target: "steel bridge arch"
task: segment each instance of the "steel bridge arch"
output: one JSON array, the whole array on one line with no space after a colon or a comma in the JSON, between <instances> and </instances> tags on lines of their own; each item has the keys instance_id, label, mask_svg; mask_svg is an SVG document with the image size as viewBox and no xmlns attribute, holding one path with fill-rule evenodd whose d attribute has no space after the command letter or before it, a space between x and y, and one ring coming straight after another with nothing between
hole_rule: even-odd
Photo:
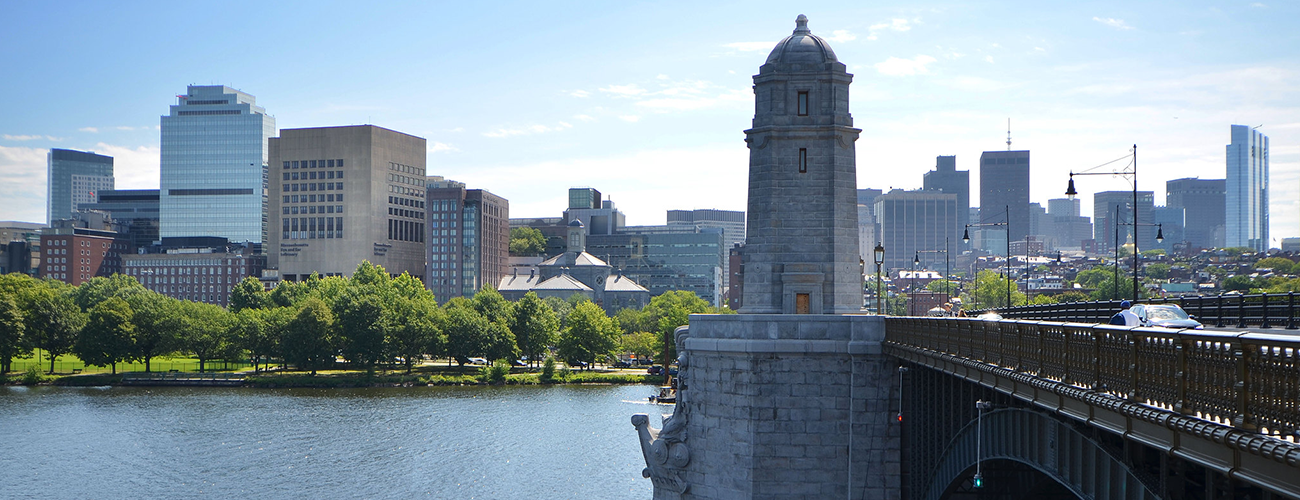
<instances>
[{"instance_id":1,"label":"steel bridge arch","mask_svg":"<svg viewBox=\"0 0 1300 500\"><path fill-rule=\"evenodd\" d=\"M939 500L977 464L977 436L983 434L979 460L1008 460L1026 465L1049 477L1083 500L1160 500L1159 496L1138 477L1129 466L1109 453L1096 442L1070 425L1040 412L1021 408L1007 408L985 413L979 426L973 419L949 443L931 477L925 500Z\"/></svg>"}]
</instances>

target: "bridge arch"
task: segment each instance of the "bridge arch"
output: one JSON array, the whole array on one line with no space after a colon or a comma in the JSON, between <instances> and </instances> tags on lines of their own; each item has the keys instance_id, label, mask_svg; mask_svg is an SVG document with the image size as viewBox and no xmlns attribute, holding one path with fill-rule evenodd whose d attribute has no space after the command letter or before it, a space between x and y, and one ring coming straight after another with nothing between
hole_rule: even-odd
<instances>
[{"instance_id":1,"label":"bridge arch","mask_svg":"<svg viewBox=\"0 0 1300 500\"><path fill-rule=\"evenodd\" d=\"M982 434L978 459L986 464L1008 461L1030 468L1048 477L1078 498L1094 500L1143 499L1159 500L1159 496L1138 477L1129 466L1109 453L1096 442L1070 425L1037 411L1019 408L1006 408L986 413L979 427L973 420L953 438L933 472L925 500L942 500L969 483L977 464L977 437ZM985 487L992 487L986 474Z\"/></svg>"}]
</instances>

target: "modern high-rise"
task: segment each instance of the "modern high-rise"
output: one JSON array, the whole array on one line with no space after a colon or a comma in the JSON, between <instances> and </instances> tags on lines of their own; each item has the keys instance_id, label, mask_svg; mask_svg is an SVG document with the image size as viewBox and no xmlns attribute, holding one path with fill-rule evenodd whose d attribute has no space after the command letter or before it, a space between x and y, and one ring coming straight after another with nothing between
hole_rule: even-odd
<instances>
[{"instance_id":1,"label":"modern high-rise","mask_svg":"<svg viewBox=\"0 0 1300 500\"><path fill-rule=\"evenodd\" d=\"M1226 188L1224 179L1211 179L1184 178L1166 181L1166 207L1183 211L1184 240L1194 249L1220 248L1224 246L1225 238L1225 196Z\"/></svg>"},{"instance_id":2,"label":"modern high-rise","mask_svg":"<svg viewBox=\"0 0 1300 500\"><path fill-rule=\"evenodd\" d=\"M280 130L280 137L269 140L272 201L270 223L277 230L271 233L267 248L269 264L284 281L300 281L315 273L324 276L350 276L359 264L366 260L383 267L393 276L407 272L416 277L425 277L426 139L370 125Z\"/></svg>"},{"instance_id":3,"label":"modern high-rise","mask_svg":"<svg viewBox=\"0 0 1300 500\"><path fill-rule=\"evenodd\" d=\"M1254 129L1243 125L1231 125L1231 143L1226 146L1225 245L1229 247L1249 247L1257 251L1266 251L1269 247L1269 138Z\"/></svg>"},{"instance_id":4,"label":"modern high-rise","mask_svg":"<svg viewBox=\"0 0 1300 500\"><path fill-rule=\"evenodd\" d=\"M426 189L428 206L427 217L428 230L426 286L440 302L455 297L471 297L485 284L496 286L506 274L509 267L509 205L506 199L482 189L466 189L466 184L436 176L427 178Z\"/></svg>"},{"instance_id":5,"label":"modern high-rise","mask_svg":"<svg viewBox=\"0 0 1300 500\"><path fill-rule=\"evenodd\" d=\"M97 192L114 189L114 159L109 156L100 155L95 153L64 149L51 149L47 156L48 189L47 194L47 224L60 219L70 218L80 203L92 203L97 201Z\"/></svg>"},{"instance_id":6,"label":"modern high-rise","mask_svg":"<svg viewBox=\"0 0 1300 500\"><path fill-rule=\"evenodd\" d=\"M1023 241L1030 230L1029 204L1030 200L1030 153L1027 149L1016 151L986 151L982 153L980 163L980 208L985 217L1006 212L1009 225L1005 229L1010 241ZM984 250L999 251L999 249L985 246Z\"/></svg>"},{"instance_id":7,"label":"modern high-rise","mask_svg":"<svg viewBox=\"0 0 1300 500\"><path fill-rule=\"evenodd\" d=\"M883 269L888 270L911 270L915 259L921 259L923 269L943 271L946 251L949 258L955 261L960 237L954 237L957 218L957 195L926 190L916 191L906 191L897 189L875 198L881 241L886 251Z\"/></svg>"},{"instance_id":8,"label":"modern high-rise","mask_svg":"<svg viewBox=\"0 0 1300 500\"><path fill-rule=\"evenodd\" d=\"M923 179L923 189L930 190L937 190L945 193L957 195L957 227L955 237L960 244L961 233L969 222L970 194L970 180L969 171L956 171L956 155L953 156L936 156L936 169L925 173Z\"/></svg>"},{"instance_id":9,"label":"modern high-rise","mask_svg":"<svg viewBox=\"0 0 1300 500\"><path fill-rule=\"evenodd\" d=\"M118 231L127 234L134 248L147 247L160 240L159 235L159 190L151 190L106 190L98 192L98 201L91 203L82 203L78 205L78 210L93 210L105 212L111 216Z\"/></svg>"},{"instance_id":10,"label":"modern high-rise","mask_svg":"<svg viewBox=\"0 0 1300 500\"><path fill-rule=\"evenodd\" d=\"M607 235L617 233L625 224L625 215L616 208L613 200L602 200L600 192L590 188L573 188L569 190L570 202L570 207L563 212L565 224L577 220L583 223L586 233L590 235Z\"/></svg>"},{"instance_id":11,"label":"modern high-rise","mask_svg":"<svg viewBox=\"0 0 1300 500\"><path fill-rule=\"evenodd\" d=\"M1133 214L1132 210L1134 197L1132 191L1108 191L1094 193L1094 238L1097 243L1097 252L1108 254L1113 253L1117 245L1122 246L1133 242ZM1138 222L1137 241L1139 251L1157 248L1155 238L1158 229L1153 226L1154 191L1138 191L1137 196ZM1116 240L1116 226L1118 222L1118 240Z\"/></svg>"},{"instance_id":12,"label":"modern high-rise","mask_svg":"<svg viewBox=\"0 0 1300 500\"><path fill-rule=\"evenodd\" d=\"M698 209L694 210L668 210L667 215L667 227L690 230L707 229L714 229L722 231L723 243L721 249L724 260L729 247L739 244L743 245L745 240L745 213L741 211L735 211L711 209ZM730 287L730 277L728 273L722 272L722 287L725 292Z\"/></svg>"},{"instance_id":13,"label":"modern high-rise","mask_svg":"<svg viewBox=\"0 0 1300 500\"><path fill-rule=\"evenodd\" d=\"M1093 235L1092 223L1089 218L1081 215L1081 199L1058 198L1048 200L1047 220L1049 221L1049 227L1046 234L1046 241L1050 247L1058 249L1078 249L1082 248L1084 240L1092 239Z\"/></svg>"},{"instance_id":14,"label":"modern high-rise","mask_svg":"<svg viewBox=\"0 0 1300 500\"><path fill-rule=\"evenodd\" d=\"M258 246L267 239L268 140L276 134L276 120L256 104L253 96L226 86L189 86L185 95L178 96L178 102L170 107L170 114L161 117L160 170L160 237L210 236L227 238L231 242L247 242Z\"/></svg>"}]
</instances>

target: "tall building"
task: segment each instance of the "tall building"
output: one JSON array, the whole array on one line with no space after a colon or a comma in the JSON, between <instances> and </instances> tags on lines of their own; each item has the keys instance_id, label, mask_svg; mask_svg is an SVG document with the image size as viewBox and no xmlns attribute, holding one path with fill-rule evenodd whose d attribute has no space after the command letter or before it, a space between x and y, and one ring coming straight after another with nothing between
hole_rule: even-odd
<instances>
[{"instance_id":1,"label":"tall building","mask_svg":"<svg viewBox=\"0 0 1300 500\"><path fill-rule=\"evenodd\" d=\"M1030 233L1030 217L1029 213L1030 193L1030 152L1026 150L1016 151L986 151L982 153L980 163L980 211L986 217L1008 211L1009 225L1005 231L1012 242L1025 240L1025 236ZM987 247L981 249L992 251L1005 251L1000 249Z\"/></svg>"},{"instance_id":2,"label":"tall building","mask_svg":"<svg viewBox=\"0 0 1300 500\"><path fill-rule=\"evenodd\" d=\"M1151 247L1165 250L1167 254L1173 254L1176 247L1182 247L1185 240L1184 212L1181 208L1157 205L1152 208L1152 222L1157 224L1160 231L1162 231L1163 241L1154 241L1155 247Z\"/></svg>"},{"instance_id":3,"label":"tall building","mask_svg":"<svg viewBox=\"0 0 1300 500\"><path fill-rule=\"evenodd\" d=\"M1094 193L1094 238L1097 242L1097 252L1108 254L1113 253L1117 245L1122 246L1133 242L1133 191L1107 191ZM1155 238L1158 229L1153 226L1154 214L1154 191L1138 191L1138 221L1137 242L1139 251L1157 248ZM1118 225L1118 243L1115 237L1117 221ZM1115 215L1118 206L1118 217Z\"/></svg>"},{"instance_id":4,"label":"tall building","mask_svg":"<svg viewBox=\"0 0 1300 500\"><path fill-rule=\"evenodd\" d=\"M923 179L923 189L930 190L937 190L945 193L957 195L957 228L954 237L960 243L961 233L969 222L970 194L970 182L969 171L956 171L956 156L937 156L935 170L926 172Z\"/></svg>"},{"instance_id":5,"label":"tall building","mask_svg":"<svg viewBox=\"0 0 1300 500\"><path fill-rule=\"evenodd\" d=\"M798 16L793 34L778 43L754 77L755 113L751 128L745 131L750 156L748 188L747 239L743 255L745 279L742 313L835 314L859 312L862 308L861 264L858 250L855 145L861 130L854 128L848 100L852 77L825 41L810 32L805 15Z\"/></svg>"},{"instance_id":6,"label":"tall building","mask_svg":"<svg viewBox=\"0 0 1300 500\"><path fill-rule=\"evenodd\" d=\"M370 125L281 130L281 136L269 140L272 202L270 224L277 229L269 237L269 263L285 281L301 281L312 274L349 276L364 259L381 266L394 276L407 272L416 277L425 277L426 139Z\"/></svg>"},{"instance_id":7,"label":"tall building","mask_svg":"<svg viewBox=\"0 0 1300 500\"><path fill-rule=\"evenodd\" d=\"M98 202L78 204L78 210L93 210L107 213L111 216L118 231L127 234L134 248L147 247L160 240L159 233L159 190L107 190L98 192Z\"/></svg>"},{"instance_id":8,"label":"tall building","mask_svg":"<svg viewBox=\"0 0 1300 500\"><path fill-rule=\"evenodd\" d=\"M1248 247L1261 252L1269 248L1269 143L1268 137L1247 126L1241 125L1231 125L1231 143L1226 146L1225 221L1225 245L1229 247Z\"/></svg>"},{"instance_id":9,"label":"tall building","mask_svg":"<svg viewBox=\"0 0 1300 500\"><path fill-rule=\"evenodd\" d=\"M1051 248L1060 249L1082 249L1084 241L1092 239L1093 235L1092 222L1087 216L1081 216L1081 199L1058 198L1048 200L1047 218L1049 226L1046 230L1046 242Z\"/></svg>"},{"instance_id":10,"label":"tall building","mask_svg":"<svg viewBox=\"0 0 1300 500\"><path fill-rule=\"evenodd\" d=\"M687 232L674 227L672 231L657 231L650 227L642 227L646 232L628 232L611 235L591 235L586 238L586 251L612 266L615 274L624 275L648 290L650 295L656 296L668 291L681 290L690 291L715 306L722 306L722 275L727 268L725 260L727 246L723 241L723 232L717 229L692 229Z\"/></svg>"},{"instance_id":11,"label":"tall building","mask_svg":"<svg viewBox=\"0 0 1300 500\"><path fill-rule=\"evenodd\" d=\"M615 234L625 226L625 215L616 208L612 200L601 200L599 191L589 188L574 188L569 190L570 198L570 207L563 212L565 224L576 220L581 221L588 235L604 235ZM586 202L591 202L592 206L587 206Z\"/></svg>"},{"instance_id":12,"label":"tall building","mask_svg":"<svg viewBox=\"0 0 1300 500\"><path fill-rule=\"evenodd\" d=\"M574 209L598 209L602 208L602 195L598 190L588 187L575 187L569 189L569 203L567 208Z\"/></svg>"},{"instance_id":13,"label":"tall building","mask_svg":"<svg viewBox=\"0 0 1300 500\"><path fill-rule=\"evenodd\" d=\"M741 211L736 211L709 209L699 209L695 210L668 210L667 215L667 223L668 227L708 229L722 230L723 240L722 250L724 259L729 248L738 244L743 245L745 240L745 213ZM730 287L730 278L729 273L723 272L722 285L724 292Z\"/></svg>"},{"instance_id":14,"label":"tall building","mask_svg":"<svg viewBox=\"0 0 1300 500\"><path fill-rule=\"evenodd\" d=\"M210 236L227 238L231 242L263 243L267 237L268 141L276 132L276 120L256 104L253 96L225 86L189 86L185 95L178 96L178 104L170 106L170 114L161 117L160 196L160 237Z\"/></svg>"},{"instance_id":15,"label":"tall building","mask_svg":"<svg viewBox=\"0 0 1300 500\"><path fill-rule=\"evenodd\" d=\"M876 198L876 213L878 217L882 244L885 249L885 260L882 267L886 270L911 270L915 259L920 259L923 268L943 271L946 251L949 258L955 262L957 245L960 241L960 237L953 237L957 219L957 195L932 191L906 191L897 189Z\"/></svg>"},{"instance_id":16,"label":"tall building","mask_svg":"<svg viewBox=\"0 0 1300 500\"><path fill-rule=\"evenodd\" d=\"M1183 239L1194 249L1222 248L1225 244L1225 197L1226 187L1224 179L1211 179L1184 178L1166 181L1166 206L1170 209L1182 211Z\"/></svg>"},{"instance_id":17,"label":"tall building","mask_svg":"<svg viewBox=\"0 0 1300 500\"><path fill-rule=\"evenodd\" d=\"M509 208L507 200L482 189L467 189L465 184L436 176L427 178L428 223L426 287L442 302L454 297L470 297L487 283L497 286L509 268Z\"/></svg>"},{"instance_id":18,"label":"tall building","mask_svg":"<svg viewBox=\"0 0 1300 500\"><path fill-rule=\"evenodd\" d=\"M48 226L44 224L15 221L0 221L0 275L11 273L38 274L41 267L42 259L40 249L41 231Z\"/></svg>"},{"instance_id":19,"label":"tall building","mask_svg":"<svg viewBox=\"0 0 1300 500\"><path fill-rule=\"evenodd\" d=\"M105 190L111 190L115 187L114 158L90 152L62 149L51 149L47 156L48 189L47 194L47 224L60 219L70 218L80 203L94 203L97 199L97 194Z\"/></svg>"}]
</instances>

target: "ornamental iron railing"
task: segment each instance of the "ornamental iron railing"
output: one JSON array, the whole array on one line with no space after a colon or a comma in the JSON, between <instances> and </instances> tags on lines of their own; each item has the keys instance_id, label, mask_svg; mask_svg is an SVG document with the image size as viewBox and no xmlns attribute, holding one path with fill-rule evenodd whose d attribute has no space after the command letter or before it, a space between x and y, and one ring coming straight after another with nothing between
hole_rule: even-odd
<instances>
[{"instance_id":1,"label":"ornamental iron railing","mask_svg":"<svg viewBox=\"0 0 1300 500\"><path fill-rule=\"evenodd\" d=\"M1294 292L1266 294L1224 294L1215 296L1187 295L1173 297L1142 299L1137 303L1150 304L1177 304L1196 319L1208 327L1229 328L1275 328L1300 329L1300 297ZM1095 323L1103 323L1120 310L1121 300L1077 302L1024 306L996 309L1004 318ZM985 311L972 311L973 315Z\"/></svg>"}]
</instances>

